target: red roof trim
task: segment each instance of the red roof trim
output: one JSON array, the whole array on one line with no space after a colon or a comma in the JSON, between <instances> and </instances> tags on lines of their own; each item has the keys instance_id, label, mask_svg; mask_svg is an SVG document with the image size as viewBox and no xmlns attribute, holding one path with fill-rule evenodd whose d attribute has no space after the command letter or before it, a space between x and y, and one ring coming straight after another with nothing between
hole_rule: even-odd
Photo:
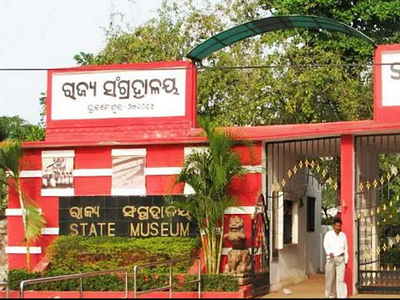
<instances>
[{"instance_id":1,"label":"red roof trim","mask_svg":"<svg viewBox=\"0 0 400 300\"><path fill-rule=\"evenodd\" d=\"M400 123L379 124L371 120L365 121L355 121L327 123L280 125L266 126L240 127L231 127L223 128L224 131L230 132L238 138L246 140L261 141L273 141L287 139L303 139L319 137L349 135L347 134L360 135L372 134L395 133L400 133ZM136 140L130 136L123 140L99 142L75 141L77 142L49 142L45 141L37 142L24 142L24 148L45 148L68 147L99 146L147 145L150 144L180 144L203 143L207 140L202 134L202 130L198 128L193 128L187 136L165 137Z\"/></svg>"}]
</instances>

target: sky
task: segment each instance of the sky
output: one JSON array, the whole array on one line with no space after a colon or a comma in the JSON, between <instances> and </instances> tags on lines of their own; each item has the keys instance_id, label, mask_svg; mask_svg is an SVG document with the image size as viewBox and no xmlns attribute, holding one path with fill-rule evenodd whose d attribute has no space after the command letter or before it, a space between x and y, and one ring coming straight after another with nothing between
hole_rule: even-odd
<instances>
[{"instance_id":1,"label":"sky","mask_svg":"<svg viewBox=\"0 0 400 300\"><path fill-rule=\"evenodd\" d=\"M112 12L120 12L124 14L124 20L132 26L138 25L155 16L157 8L161 6L161 0L0 0L0 69L9 68L53 68L72 67L76 66L73 56L81 52L98 53L105 45L105 38L103 28L107 27ZM43 71L38 72L6 71L0 71L0 116L11 116L18 115L30 123L37 124L40 120L40 111L39 100L41 93L47 90L47 72Z\"/></svg>"}]
</instances>

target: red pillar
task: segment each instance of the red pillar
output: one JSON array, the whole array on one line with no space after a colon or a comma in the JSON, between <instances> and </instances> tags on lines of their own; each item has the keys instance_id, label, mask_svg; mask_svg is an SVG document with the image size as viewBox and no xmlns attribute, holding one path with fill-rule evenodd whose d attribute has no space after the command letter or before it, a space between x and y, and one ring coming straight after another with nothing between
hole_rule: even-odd
<instances>
[{"instance_id":1,"label":"red pillar","mask_svg":"<svg viewBox=\"0 0 400 300\"><path fill-rule=\"evenodd\" d=\"M355 267L354 250L353 239L356 233L354 231L354 176L355 172L354 145L354 139L352 135L343 135L341 138L341 205L342 231L347 235L349 258L345 274L345 279L348 289L348 295L353 295L353 283L354 285L353 271Z\"/></svg>"}]
</instances>

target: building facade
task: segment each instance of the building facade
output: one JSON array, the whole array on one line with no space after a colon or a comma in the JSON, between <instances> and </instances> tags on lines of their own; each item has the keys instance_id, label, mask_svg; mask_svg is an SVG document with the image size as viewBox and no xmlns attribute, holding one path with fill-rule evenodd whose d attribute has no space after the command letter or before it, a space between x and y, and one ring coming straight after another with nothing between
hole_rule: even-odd
<instances>
[{"instance_id":1,"label":"building facade","mask_svg":"<svg viewBox=\"0 0 400 300\"><path fill-rule=\"evenodd\" d=\"M121 235L136 237L163 236L191 236L195 234L185 212L163 208L160 196L190 193L190 187L173 184L187 154L208 143L196 123L196 66L188 61L156 63L75 68L49 71L48 80L47 118L46 141L24 143L24 155L21 161L23 188L39 205L48 224L38 242L30 247L31 264L39 270L46 262L46 249L58 235L110 236ZM350 292L386 289L398 291L397 277L400 261L396 255L400 239L399 196L395 193L400 165L396 164L400 146L400 45L378 46L375 57L374 119L365 121L289 125L223 128L243 139L253 141L253 147L236 147L244 166L251 172L232 182L230 192L238 197L240 206L227 209L225 221L227 231L230 216L239 216L244 219L248 248L252 247L252 225L259 195L266 197L267 246L269 282L272 290L302 280L311 274L323 271L324 253L322 249L321 206L323 189L327 186L335 192L349 246L349 263L345 278ZM22 245L23 235L22 215L17 194L10 188L9 203L6 213L8 220L8 253L10 269L24 268L26 263L26 248ZM159 220L163 215L177 217L171 226ZM223 253L223 265L230 246L226 241Z\"/></svg>"}]
</instances>

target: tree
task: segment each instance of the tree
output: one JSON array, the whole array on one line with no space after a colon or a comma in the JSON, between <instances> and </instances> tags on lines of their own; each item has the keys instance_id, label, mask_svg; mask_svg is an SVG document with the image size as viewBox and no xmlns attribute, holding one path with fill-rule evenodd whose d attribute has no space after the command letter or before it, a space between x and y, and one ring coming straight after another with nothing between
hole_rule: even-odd
<instances>
[{"instance_id":1,"label":"tree","mask_svg":"<svg viewBox=\"0 0 400 300\"><path fill-rule=\"evenodd\" d=\"M7 139L0 144L0 171L8 174L8 179L0 178L1 182L15 189L18 194L20 205L22 212L22 217L24 233L24 243L27 249L27 267L30 271L30 255L29 248L32 243L37 240L41 233L41 229L45 227L46 222L43 216L39 211L36 203L23 189L20 176L21 170L20 158L22 157L22 147L20 142Z\"/></svg>"},{"instance_id":2,"label":"tree","mask_svg":"<svg viewBox=\"0 0 400 300\"><path fill-rule=\"evenodd\" d=\"M7 208L8 202L8 186L5 184L2 183L6 181L6 175L5 171L0 168L0 216L3 216L5 213L5 209Z\"/></svg>"},{"instance_id":3,"label":"tree","mask_svg":"<svg viewBox=\"0 0 400 300\"><path fill-rule=\"evenodd\" d=\"M354 1L340 0L261 0L258 2L264 10L273 11L275 15L315 15L334 19L349 25L365 34L374 40L376 44L386 44L398 42L400 35L400 0L360 0ZM307 30L307 35L304 35L304 30L287 32L285 36L293 36L293 32L298 36L300 32L310 45L315 46L322 47L327 50L333 51L342 55L342 59L349 62L371 62L373 58L373 48L364 42L356 38L344 34L313 30Z\"/></svg>"},{"instance_id":4,"label":"tree","mask_svg":"<svg viewBox=\"0 0 400 300\"><path fill-rule=\"evenodd\" d=\"M332 186L326 184L322 186L322 193L321 191L322 201L321 205L322 213L322 224L326 225L330 225L334 224L332 223L334 216L331 216L328 212L329 210L333 208L337 208L338 204L339 204L337 200L338 198L338 191L333 188Z\"/></svg>"},{"instance_id":5,"label":"tree","mask_svg":"<svg viewBox=\"0 0 400 300\"><path fill-rule=\"evenodd\" d=\"M24 141L29 141L44 140L44 128L39 125L34 125L29 123L20 117L18 116L9 117L7 116L2 116L0 119L0 142L8 138L15 140Z\"/></svg>"},{"instance_id":6,"label":"tree","mask_svg":"<svg viewBox=\"0 0 400 300\"><path fill-rule=\"evenodd\" d=\"M208 139L209 145L189 155L186 159L183 167L176 181L176 184L183 183L190 185L195 192L180 201L172 201L172 197L166 197L174 205L187 210L196 222L200 232L203 249L206 261L207 272L215 274L220 273L220 262L222 253L222 249L224 228L224 212L228 207L236 205L236 199L232 196L228 194L228 188L233 177L245 174L245 170L242 166L238 154L232 151L232 147L237 143L226 133L216 131L215 127L211 125L210 121L206 119L200 119L199 121Z\"/></svg>"},{"instance_id":7,"label":"tree","mask_svg":"<svg viewBox=\"0 0 400 300\"><path fill-rule=\"evenodd\" d=\"M372 68L364 65L373 61L373 47L364 41L341 33L307 29L294 29L274 32L238 42L207 57L203 62L203 67L199 69L197 109L199 115L209 117L219 126L247 126L295 123L309 123L372 119ZM219 32L245 22L271 15L313 15L331 18L347 24L369 36L378 44L397 42L400 37L400 0L293 0L203 1L201 5L191 1L164 0L157 17L137 27L126 29L116 26L114 20L106 32L106 46L99 54L81 53L74 57L79 65L164 61L181 59L194 47ZM246 66L261 66L254 68L246 68Z\"/></svg>"},{"instance_id":8,"label":"tree","mask_svg":"<svg viewBox=\"0 0 400 300\"><path fill-rule=\"evenodd\" d=\"M368 119L372 117L372 90L371 69L359 64L371 63L373 47L364 41L338 33L300 29L270 33L239 42L208 57L203 63L206 68L199 69L198 84L198 114L209 116L220 126L251 125L321 122ZM74 56L79 65L157 61L181 59L196 45L215 34L236 25L269 15L298 14L310 14L334 18L361 30L379 42L386 43L396 40L399 34L399 10L393 9L394 5L383 0L371 2L370 0L356 1L324 0L313 1L307 0L286 0L264 1L260 0L238 1L233 0L216 2L202 1L202 5L187 1L166 0L160 9L157 17L135 28L121 29L113 19L106 33L106 46L98 55L84 53ZM250 66L267 66L267 68L243 69L225 69L229 66ZM342 66L349 62L357 65ZM396 0L392 3L400 3Z\"/></svg>"},{"instance_id":9,"label":"tree","mask_svg":"<svg viewBox=\"0 0 400 300\"><path fill-rule=\"evenodd\" d=\"M7 116L2 116L0 119L0 143L7 139L11 139L17 141L32 141L43 140L45 135L43 124L35 125L29 123L18 116L9 117ZM6 182L6 173L0 167L0 214L4 214L4 212L8 204L8 195L7 191L8 187L4 182Z\"/></svg>"},{"instance_id":10,"label":"tree","mask_svg":"<svg viewBox=\"0 0 400 300\"><path fill-rule=\"evenodd\" d=\"M199 69L197 109L199 115L208 116L219 126L247 126L295 123L309 123L372 119L372 69L364 65L373 61L373 47L364 41L341 33L307 29L294 29L273 32L239 42L213 54L203 61L204 68ZM123 29L117 26L114 18L106 33L106 46L98 55L83 53L74 56L79 65L144 62L181 59L195 46L219 32L242 23L271 15L292 15L301 14L323 16L343 22L361 31L370 37L378 44L397 42L400 37L400 0L360 0L356 1L340 0L289 0L207 1L202 1L202 5L191 1L181 1L165 0L156 18L135 28ZM267 66L264 68L226 68L236 66ZM324 199L331 199L334 193L326 192ZM328 207L333 203L323 202Z\"/></svg>"}]
</instances>

